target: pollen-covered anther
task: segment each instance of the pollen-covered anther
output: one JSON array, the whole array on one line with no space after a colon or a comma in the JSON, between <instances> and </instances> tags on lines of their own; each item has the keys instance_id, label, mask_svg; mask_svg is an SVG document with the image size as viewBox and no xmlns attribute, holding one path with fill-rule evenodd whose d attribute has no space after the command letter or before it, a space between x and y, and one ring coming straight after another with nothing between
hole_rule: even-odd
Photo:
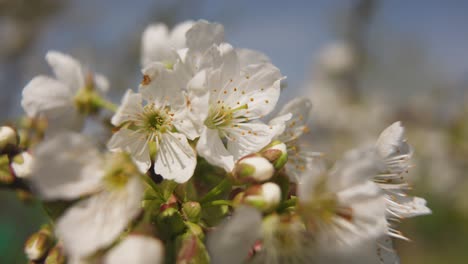
<instances>
[{"instance_id":1,"label":"pollen-covered anther","mask_svg":"<svg viewBox=\"0 0 468 264\"><path fill-rule=\"evenodd\" d=\"M150 84L152 80L151 80L150 76L145 74L144 76L143 74L143 79L141 83L143 85L148 85Z\"/></svg>"}]
</instances>

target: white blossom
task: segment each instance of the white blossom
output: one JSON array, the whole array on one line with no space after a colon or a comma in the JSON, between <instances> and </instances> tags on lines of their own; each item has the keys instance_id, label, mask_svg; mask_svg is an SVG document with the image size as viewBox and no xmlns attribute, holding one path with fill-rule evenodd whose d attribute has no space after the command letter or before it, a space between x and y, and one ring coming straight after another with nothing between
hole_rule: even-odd
<instances>
[{"instance_id":1,"label":"white blossom","mask_svg":"<svg viewBox=\"0 0 468 264\"><path fill-rule=\"evenodd\" d=\"M406 141L404 133L404 128L400 122L395 122L381 133L375 145L379 157L384 160L386 166L375 178L375 182L385 191L387 198L388 210L390 215L400 218L406 218L421 215L430 214L431 210L426 206L426 202L423 198L407 196L406 192L408 188L408 184L405 180L404 174L407 173L410 167L410 162L413 152L411 147Z\"/></svg>"},{"instance_id":2,"label":"white blossom","mask_svg":"<svg viewBox=\"0 0 468 264\"><path fill-rule=\"evenodd\" d=\"M137 168L122 155L103 156L90 141L78 134L64 133L55 136L38 145L33 153L34 159L30 180L41 196L46 200L67 200L83 198L67 209L58 219L55 226L55 233L62 242L66 253L73 259L84 259L97 250L104 248L112 243L128 225L130 221L136 217L140 211L140 203L143 193L143 184L139 178Z\"/></svg>"},{"instance_id":3,"label":"white blossom","mask_svg":"<svg viewBox=\"0 0 468 264\"><path fill-rule=\"evenodd\" d=\"M148 264L162 264L164 257L164 247L161 241L157 239L150 237L142 235L130 235L121 242L107 253L104 259L104 264L125 264L129 263Z\"/></svg>"},{"instance_id":4,"label":"white blossom","mask_svg":"<svg viewBox=\"0 0 468 264\"><path fill-rule=\"evenodd\" d=\"M292 181L300 183L303 175L310 173L310 171L314 169L314 159L320 158L323 154L311 151L304 142L299 142L301 136L308 131L307 122L308 124L312 104L308 98L296 98L285 104L276 117L270 121L270 125L280 127L280 124L284 124L283 129L279 129L275 138L287 145L288 161L285 166L289 177Z\"/></svg>"},{"instance_id":5,"label":"white blossom","mask_svg":"<svg viewBox=\"0 0 468 264\"><path fill-rule=\"evenodd\" d=\"M23 151L14 158L12 163L11 164L11 168L17 178L28 178L30 177L32 173L32 169L33 159L32 155L26 151Z\"/></svg>"},{"instance_id":6,"label":"white blossom","mask_svg":"<svg viewBox=\"0 0 468 264\"><path fill-rule=\"evenodd\" d=\"M207 241L207 247L213 264L223 263L224 264L233 264L242 263L249 258L249 252L261 235L260 230L262 218L260 212L253 208L247 207L239 207L234 213L232 217L228 219L215 230L209 234Z\"/></svg>"},{"instance_id":7,"label":"white blossom","mask_svg":"<svg viewBox=\"0 0 468 264\"><path fill-rule=\"evenodd\" d=\"M270 113L278 100L280 89L280 82L283 78L278 69L272 65L267 63L250 65L240 68L236 52L231 46L225 44L220 49L223 63L219 69L215 69L207 73L207 87L210 94L208 106L204 110L208 110L197 146L197 152L209 162L226 170L231 171L236 160L243 156L260 150L270 142L276 132L274 128L263 123L259 119Z\"/></svg>"},{"instance_id":8,"label":"white blossom","mask_svg":"<svg viewBox=\"0 0 468 264\"><path fill-rule=\"evenodd\" d=\"M167 65L173 65L179 59L178 50L186 48L186 32L193 26L194 22L192 21L185 21L175 26L170 32L167 26L162 23L153 24L147 27L144 32L142 38L142 57L141 59L143 68L154 62L161 62Z\"/></svg>"},{"instance_id":9,"label":"white blossom","mask_svg":"<svg viewBox=\"0 0 468 264\"><path fill-rule=\"evenodd\" d=\"M196 155L194 150L190 145L185 135L174 131L175 126L178 122L171 104L179 96L176 94L171 94L168 92L160 97L154 97L149 93L135 93L130 90L128 90L123 99L121 105L112 119L112 124L121 128L113 135L108 144L109 149L113 151L125 151L131 154L132 158L138 166L141 172L145 173L150 167L152 162L150 155L150 144L155 144L156 154L154 160L154 172L161 175L166 179L170 179L180 183L187 181L192 176L196 163ZM161 67L161 72L166 72L167 74L160 73L161 78L165 76L171 76L167 69ZM173 89L173 86L162 87L166 89ZM160 79L163 86L164 84L164 79Z\"/></svg>"},{"instance_id":10,"label":"white blossom","mask_svg":"<svg viewBox=\"0 0 468 264\"><path fill-rule=\"evenodd\" d=\"M299 187L299 193L300 209L306 220L306 224L316 232L319 249L325 254L346 249L369 239L375 239L387 232L387 223L385 215L385 198L378 185L370 180L380 167L380 163L372 154L365 151L354 150L345 154L344 158L336 163L334 167L328 172L324 171L314 174L310 174Z\"/></svg>"},{"instance_id":11,"label":"white blossom","mask_svg":"<svg viewBox=\"0 0 468 264\"><path fill-rule=\"evenodd\" d=\"M94 74L93 83L89 84L87 78L92 75L86 71L82 65L76 60L70 56L56 51L49 51L46 56L46 60L55 74L55 78L41 75L35 77L27 84L22 93L22 99L21 104L27 115L32 118L45 117L48 123L48 131L55 132L67 129L78 130L83 126L84 117L80 112L79 105L75 98L81 89L85 89L87 85L94 85L98 91L103 92L107 91L109 85L107 79L103 76L98 74Z\"/></svg>"}]
</instances>

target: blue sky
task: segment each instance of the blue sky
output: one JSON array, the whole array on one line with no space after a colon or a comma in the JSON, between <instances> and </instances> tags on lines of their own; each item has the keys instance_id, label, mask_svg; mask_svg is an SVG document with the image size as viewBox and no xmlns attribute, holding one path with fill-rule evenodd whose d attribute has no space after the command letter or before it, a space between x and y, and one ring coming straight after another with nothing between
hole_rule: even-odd
<instances>
[{"instance_id":1,"label":"blue sky","mask_svg":"<svg viewBox=\"0 0 468 264\"><path fill-rule=\"evenodd\" d=\"M288 78L288 84L292 87L299 87L310 75L312 62L317 56L320 49L335 38L333 31L334 17L348 8L353 1L343 0L251 1L244 0L230 1L204 0L206 1L183 1L182 9L176 16L176 21L201 18L222 23L225 27L227 40L236 46L260 50L270 56L275 65L279 67ZM109 61L118 57L124 47L120 44L130 39L137 42L143 29L148 23L158 21L158 17L152 17L149 11L154 12L168 5L172 1L157 1L145 0L139 1L83 0L73 2L58 16L50 21L44 31L35 51L39 60L48 49L56 49L72 53L85 50L93 51L94 56L85 59L105 73L109 70ZM385 36L387 30L397 37L402 36L416 41L428 52L429 60L434 62L450 79L465 79L468 72L468 30L467 1L413 1L394 0L380 2L371 32ZM131 74L137 75L139 69L135 69ZM25 76L26 80L33 76Z\"/></svg>"}]
</instances>

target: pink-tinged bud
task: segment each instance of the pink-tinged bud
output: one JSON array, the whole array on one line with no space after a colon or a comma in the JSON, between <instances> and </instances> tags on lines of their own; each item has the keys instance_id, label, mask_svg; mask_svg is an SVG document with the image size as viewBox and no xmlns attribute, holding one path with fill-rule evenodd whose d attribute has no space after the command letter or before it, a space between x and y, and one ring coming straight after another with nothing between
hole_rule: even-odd
<instances>
[{"instance_id":1,"label":"pink-tinged bud","mask_svg":"<svg viewBox=\"0 0 468 264\"><path fill-rule=\"evenodd\" d=\"M254 155L249 155L239 160L236 165L233 171L233 175L235 179L243 183L252 182L263 182L269 180L273 175L275 171L273 165L266 159L260 156Z\"/></svg>"},{"instance_id":2,"label":"pink-tinged bud","mask_svg":"<svg viewBox=\"0 0 468 264\"><path fill-rule=\"evenodd\" d=\"M0 155L0 183L4 184L8 184L6 185L13 183L15 180L15 178L13 174L11 173L9 165L9 160L8 155L4 154L5 155Z\"/></svg>"},{"instance_id":3,"label":"pink-tinged bud","mask_svg":"<svg viewBox=\"0 0 468 264\"><path fill-rule=\"evenodd\" d=\"M276 209L279 204L281 200L281 190L277 184L270 182L259 185L253 186L246 190L242 197L238 198L242 199L242 203L255 207L263 212L270 212Z\"/></svg>"},{"instance_id":4,"label":"pink-tinged bud","mask_svg":"<svg viewBox=\"0 0 468 264\"><path fill-rule=\"evenodd\" d=\"M11 146L16 146L18 143L18 137L16 131L12 128L8 126L4 126L0 127L0 150L4 150L6 147Z\"/></svg>"},{"instance_id":5,"label":"pink-tinged bud","mask_svg":"<svg viewBox=\"0 0 468 264\"><path fill-rule=\"evenodd\" d=\"M51 247L53 243L51 232L48 228L44 228L39 231L31 235L28 239L25 244L24 251L29 260L35 261L44 258Z\"/></svg>"},{"instance_id":6,"label":"pink-tinged bud","mask_svg":"<svg viewBox=\"0 0 468 264\"><path fill-rule=\"evenodd\" d=\"M271 143L262 151L261 150L261 155L265 158L270 162L271 162L276 170L280 170L286 163L288 159L287 146L283 143L279 141L276 140Z\"/></svg>"},{"instance_id":7,"label":"pink-tinged bud","mask_svg":"<svg viewBox=\"0 0 468 264\"><path fill-rule=\"evenodd\" d=\"M44 264L65 264L66 262L66 258L62 248L58 246L55 246L55 247L51 249L44 262Z\"/></svg>"},{"instance_id":8,"label":"pink-tinged bud","mask_svg":"<svg viewBox=\"0 0 468 264\"><path fill-rule=\"evenodd\" d=\"M187 219L188 220L194 223L198 223L200 221L201 215L201 207L199 203L191 201L192 202L187 202L182 205L182 211L184 215Z\"/></svg>"},{"instance_id":9,"label":"pink-tinged bud","mask_svg":"<svg viewBox=\"0 0 468 264\"><path fill-rule=\"evenodd\" d=\"M16 177L21 178L29 178L32 173L32 167L33 159L32 155L25 151L15 156L11 164L12 171L13 171Z\"/></svg>"}]
</instances>

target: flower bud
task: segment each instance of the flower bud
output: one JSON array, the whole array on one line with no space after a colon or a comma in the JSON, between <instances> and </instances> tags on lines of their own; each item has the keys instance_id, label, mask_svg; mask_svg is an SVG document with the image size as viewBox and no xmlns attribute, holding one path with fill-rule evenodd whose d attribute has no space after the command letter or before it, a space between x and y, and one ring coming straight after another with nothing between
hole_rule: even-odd
<instances>
[{"instance_id":1,"label":"flower bud","mask_svg":"<svg viewBox=\"0 0 468 264\"><path fill-rule=\"evenodd\" d=\"M8 126L3 126L1 127L0 128L0 150L2 150L6 148L6 147L10 145L15 146L18 144L18 139L16 131L12 128Z\"/></svg>"},{"instance_id":2,"label":"flower bud","mask_svg":"<svg viewBox=\"0 0 468 264\"><path fill-rule=\"evenodd\" d=\"M200 221L201 213L201 207L199 203L191 201L192 202L187 202L182 205L182 211L185 217L190 221L196 223Z\"/></svg>"},{"instance_id":3,"label":"flower bud","mask_svg":"<svg viewBox=\"0 0 468 264\"><path fill-rule=\"evenodd\" d=\"M15 156L11 164L11 167L15 175L19 178L29 178L32 173L32 166L33 160L32 155L25 151Z\"/></svg>"},{"instance_id":4,"label":"flower bud","mask_svg":"<svg viewBox=\"0 0 468 264\"><path fill-rule=\"evenodd\" d=\"M274 168L272 164L266 159L260 156L253 155L249 155L239 160L236 165L233 171L233 175L235 179L241 182L261 182L265 181L269 179L273 176L274 172Z\"/></svg>"},{"instance_id":5,"label":"flower bud","mask_svg":"<svg viewBox=\"0 0 468 264\"><path fill-rule=\"evenodd\" d=\"M197 224L190 222L186 222L187 227L189 232L196 236L202 241L204 240L205 236L204 232L201 226Z\"/></svg>"},{"instance_id":6,"label":"flower bud","mask_svg":"<svg viewBox=\"0 0 468 264\"><path fill-rule=\"evenodd\" d=\"M206 248L203 242L196 236L190 233L186 233L177 238L177 242L178 250L176 263L187 263L187 264L191 263L195 264L196 263L209 263L209 256Z\"/></svg>"},{"instance_id":7,"label":"flower bud","mask_svg":"<svg viewBox=\"0 0 468 264\"><path fill-rule=\"evenodd\" d=\"M55 247L51 249L44 262L44 264L65 264L66 260L65 255L62 248L58 246L55 246Z\"/></svg>"},{"instance_id":8,"label":"flower bud","mask_svg":"<svg viewBox=\"0 0 468 264\"><path fill-rule=\"evenodd\" d=\"M266 147L261 153L262 156L272 163L275 169L278 170L282 168L286 163L288 159L287 146L283 143L279 141L275 140Z\"/></svg>"},{"instance_id":9,"label":"flower bud","mask_svg":"<svg viewBox=\"0 0 468 264\"><path fill-rule=\"evenodd\" d=\"M279 204L281 200L281 190L277 184L270 182L268 182L261 185L253 186L246 190L243 199L243 203L255 207L263 212L270 212L274 210Z\"/></svg>"},{"instance_id":10,"label":"flower bud","mask_svg":"<svg viewBox=\"0 0 468 264\"><path fill-rule=\"evenodd\" d=\"M15 177L12 174L10 170L9 164L9 160L8 155L4 154L6 155L0 155L0 183L5 184L10 184L14 182L15 181Z\"/></svg>"},{"instance_id":11,"label":"flower bud","mask_svg":"<svg viewBox=\"0 0 468 264\"><path fill-rule=\"evenodd\" d=\"M48 228L44 228L39 231L31 235L27 240L25 244L24 250L29 260L33 260L34 261L42 259L46 254L52 246L53 242L52 236L50 231Z\"/></svg>"},{"instance_id":12,"label":"flower bud","mask_svg":"<svg viewBox=\"0 0 468 264\"><path fill-rule=\"evenodd\" d=\"M157 216L157 221L159 229L162 232L167 236L170 237L174 235L181 234L186 228L186 226L183 219L181 214L174 208L169 207L162 212Z\"/></svg>"}]
</instances>

